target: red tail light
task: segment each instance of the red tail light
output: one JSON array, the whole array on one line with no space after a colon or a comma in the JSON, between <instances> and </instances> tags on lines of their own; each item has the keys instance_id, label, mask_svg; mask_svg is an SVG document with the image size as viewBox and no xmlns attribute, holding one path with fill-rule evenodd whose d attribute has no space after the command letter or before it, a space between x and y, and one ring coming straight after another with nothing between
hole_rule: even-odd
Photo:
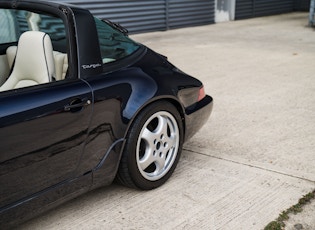
<instances>
[{"instance_id":1,"label":"red tail light","mask_svg":"<svg viewBox=\"0 0 315 230\"><path fill-rule=\"evenodd\" d=\"M206 96L204 88L204 86L202 86L199 90L198 101L200 101Z\"/></svg>"}]
</instances>

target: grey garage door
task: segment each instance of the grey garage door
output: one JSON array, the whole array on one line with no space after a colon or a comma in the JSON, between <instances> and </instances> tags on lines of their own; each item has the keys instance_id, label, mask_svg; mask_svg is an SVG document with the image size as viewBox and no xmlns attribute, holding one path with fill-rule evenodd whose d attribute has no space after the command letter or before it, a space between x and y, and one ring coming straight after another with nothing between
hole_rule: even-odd
<instances>
[{"instance_id":1,"label":"grey garage door","mask_svg":"<svg viewBox=\"0 0 315 230\"><path fill-rule=\"evenodd\" d=\"M90 1L84 0L58 0L60 1L75 4L90 10L93 14L102 19L109 19L122 25L128 29L131 33L135 33L160 30L166 30L172 28L184 27L188 26L199 25L214 23L214 12L215 0L94 0Z\"/></svg>"},{"instance_id":2,"label":"grey garage door","mask_svg":"<svg viewBox=\"0 0 315 230\"><path fill-rule=\"evenodd\" d=\"M236 0L235 19L242 19L254 17L264 16L278 14L292 12L294 9L295 5L293 0Z\"/></svg>"},{"instance_id":3,"label":"grey garage door","mask_svg":"<svg viewBox=\"0 0 315 230\"><path fill-rule=\"evenodd\" d=\"M310 0L295 0L295 10L300 11L309 11L310 5Z\"/></svg>"},{"instance_id":4,"label":"grey garage door","mask_svg":"<svg viewBox=\"0 0 315 230\"><path fill-rule=\"evenodd\" d=\"M168 24L168 28L175 28L189 26L197 25L208 24L214 23L215 13L215 1L205 0L170 0L166 1L168 5L167 7L168 21L167 19Z\"/></svg>"}]
</instances>

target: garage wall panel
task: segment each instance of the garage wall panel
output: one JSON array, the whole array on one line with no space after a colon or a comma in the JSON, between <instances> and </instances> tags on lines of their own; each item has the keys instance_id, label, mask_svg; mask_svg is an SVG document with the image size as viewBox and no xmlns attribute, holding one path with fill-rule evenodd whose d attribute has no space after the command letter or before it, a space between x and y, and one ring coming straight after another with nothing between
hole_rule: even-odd
<instances>
[{"instance_id":1,"label":"garage wall panel","mask_svg":"<svg viewBox=\"0 0 315 230\"><path fill-rule=\"evenodd\" d=\"M295 10L300 11L309 11L310 5L310 0L295 0Z\"/></svg>"},{"instance_id":2,"label":"garage wall panel","mask_svg":"<svg viewBox=\"0 0 315 230\"><path fill-rule=\"evenodd\" d=\"M236 0L236 7L235 18L237 19L241 19L254 17L265 16L284 13L288 13L294 11L295 6L294 1L296 0Z\"/></svg>"},{"instance_id":3,"label":"garage wall panel","mask_svg":"<svg viewBox=\"0 0 315 230\"><path fill-rule=\"evenodd\" d=\"M168 28L175 28L196 25L200 25L214 23L215 13L215 2L207 0L169 0L168 5Z\"/></svg>"},{"instance_id":4,"label":"garage wall panel","mask_svg":"<svg viewBox=\"0 0 315 230\"><path fill-rule=\"evenodd\" d=\"M90 10L93 14L99 18L104 19L109 19L114 22L118 22L125 27L132 33L148 31L161 30L165 30L166 26L166 21L165 0L148 0L144 1L126 0L115 0L111 1L97 0L92 1L74 0L65 0L64 2L71 3Z\"/></svg>"},{"instance_id":5,"label":"garage wall panel","mask_svg":"<svg viewBox=\"0 0 315 230\"><path fill-rule=\"evenodd\" d=\"M199 25L214 23L214 10L215 0L94 0L90 1L84 0L58 0L61 2L65 2L77 5L88 9L96 16L102 19L109 19L114 22L118 22L125 27L132 33L146 32L149 31L166 30L172 28L184 27L188 26Z\"/></svg>"},{"instance_id":6,"label":"garage wall panel","mask_svg":"<svg viewBox=\"0 0 315 230\"><path fill-rule=\"evenodd\" d=\"M235 13L235 19L242 19L249 18L253 17L254 11L253 12L254 6L254 1L252 0L236 0Z\"/></svg>"},{"instance_id":7,"label":"garage wall panel","mask_svg":"<svg viewBox=\"0 0 315 230\"><path fill-rule=\"evenodd\" d=\"M278 1L272 0L256 0L255 2L254 15L259 17L260 16L265 16L277 14L292 12L294 9L294 2L291 0L276 0Z\"/></svg>"}]
</instances>

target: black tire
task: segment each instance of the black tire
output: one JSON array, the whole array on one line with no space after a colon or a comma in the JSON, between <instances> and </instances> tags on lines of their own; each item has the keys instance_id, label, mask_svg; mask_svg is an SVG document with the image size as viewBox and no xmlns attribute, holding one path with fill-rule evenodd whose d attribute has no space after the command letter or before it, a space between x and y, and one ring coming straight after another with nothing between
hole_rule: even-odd
<instances>
[{"instance_id":1,"label":"black tire","mask_svg":"<svg viewBox=\"0 0 315 230\"><path fill-rule=\"evenodd\" d=\"M117 180L124 185L129 187L147 190L153 189L160 186L166 182L172 174L175 169L181 154L183 142L183 127L182 120L178 111L171 103L164 101L159 101L148 106L138 114L130 128L128 133L119 168L117 175Z\"/></svg>"}]
</instances>

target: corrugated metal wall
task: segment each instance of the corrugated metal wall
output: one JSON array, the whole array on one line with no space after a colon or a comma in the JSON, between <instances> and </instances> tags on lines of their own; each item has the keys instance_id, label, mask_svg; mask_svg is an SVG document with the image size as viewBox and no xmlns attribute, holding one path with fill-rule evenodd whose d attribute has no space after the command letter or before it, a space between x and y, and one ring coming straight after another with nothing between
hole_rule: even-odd
<instances>
[{"instance_id":1,"label":"corrugated metal wall","mask_svg":"<svg viewBox=\"0 0 315 230\"><path fill-rule=\"evenodd\" d=\"M214 23L215 21L215 0L90 0L54 0L57 1L71 3L85 8L90 10L93 14L102 19L109 19L122 25L128 29L132 33L136 33L161 30ZM295 10L308 10L310 0L235 0L235 19L242 19L291 12Z\"/></svg>"},{"instance_id":2,"label":"corrugated metal wall","mask_svg":"<svg viewBox=\"0 0 315 230\"><path fill-rule=\"evenodd\" d=\"M295 0L295 10L300 11L309 11L310 5L310 0Z\"/></svg>"},{"instance_id":3,"label":"corrugated metal wall","mask_svg":"<svg viewBox=\"0 0 315 230\"><path fill-rule=\"evenodd\" d=\"M254 17L253 15L254 5L254 0L236 0L235 11L235 19L243 19L247 18Z\"/></svg>"},{"instance_id":4,"label":"corrugated metal wall","mask_svg":"<svg viewBox=\"0 0 315 230\"><path fill-rule=\"evenodd\" d=\"M61 2L65 2L75 4L90 10L96 16L102 19L109 19L122 25L128 29L131 33L135 33L160 30L166 30L172 28L184 27L188 26L199 25L214 23L214 14L215 0L94 0L90 1L84 0L58 0Z\"/></svg>"},{"instance_id":5,"label":"corrugated metal wall","mask_svg":"<svg viewBox=\"0 0 315 230\"><path fill-rule=\"evenodd\" d=\"M215 9L215 1L195 0L168 0L168 28L174 28L183 27L195 25L208 24L214 23Z\"/></svg>"},{"instance_id":6,"label":"corrugated metal wall","mask_svg":"<svg viewBox=\"0 0 315 230\"><path fill-rule=\"evenodd\" d=\"M255 17L272 15L277 14L292 12L294 9L295 4L293 0L236 0L235 19L242 19Z\"/></svg>"}]
</instances>

